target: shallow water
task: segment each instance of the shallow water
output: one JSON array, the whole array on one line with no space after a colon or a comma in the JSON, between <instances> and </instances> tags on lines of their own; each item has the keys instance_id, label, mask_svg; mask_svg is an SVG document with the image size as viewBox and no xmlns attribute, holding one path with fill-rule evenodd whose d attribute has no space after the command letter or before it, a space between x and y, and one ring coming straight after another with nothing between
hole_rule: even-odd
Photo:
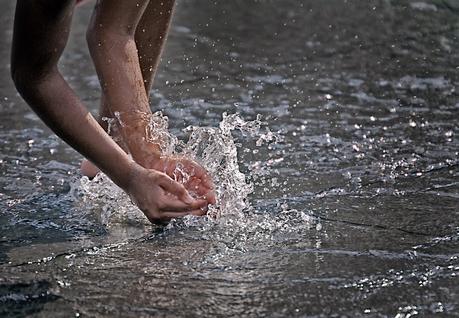
<instances>
[{"instance_id":1,"label":"shallow water","mask_svg":"<svg viewBox=\"0 0 459 318\"><path fill-rule=\"evenodd\" d=\"M146 225L129 204L106 180L89 183L78 176L79 155L56 138L18 97L10 81L8 60L14 2L2 1L0 49L0 149L0 316L83 317L211 316L270 317L459 317L459 178L458 159L459 7L456 1L335 1L220 1L181 0L178 5L173 27L152 95L152 107L168 115L171 131L185 142L189 135L188 126L219 127L223 113L237 113L246 122L254 121L259 113L265 123L258 135L249 136L237 131L232 134L237 147L239 168L254 189L246 202L232 202L218 220L187 219L160 229ZM84 44L84 32L91 6L76 13L72 38L62 62L63 72L91 111L97 110L99 87ZM257 140L268 126L278 139L258 145Z\"/></svg>"}]
</instances>

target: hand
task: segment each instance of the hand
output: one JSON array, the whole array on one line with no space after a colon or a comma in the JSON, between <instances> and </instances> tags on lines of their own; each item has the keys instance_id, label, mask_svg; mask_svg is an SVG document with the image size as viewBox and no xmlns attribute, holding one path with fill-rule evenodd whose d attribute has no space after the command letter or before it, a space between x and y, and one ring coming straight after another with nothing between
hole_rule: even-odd
<instances>
[{"instance_id":1,"label":"hand","mask_svg":"<svg viewBox=\"0 0 459 318\"><path fill-rule=\"evenodd\" d=\"M170 220L188 215L194 215L201 216L206 214L206 207L208 203L206 200L192 198L183 185L173 180L168 176L161 172L144 168L137 164L134 164L129 175L129 180L127 188L125 190L133 201L152 223L159 224Z\"/></svg>"},{"instance_id":2,"label":"hand","mask_svg":"<svg viewBox=\"0 0 459 318\"><path fill-rule=\"evenodd\" d=\"M206 200L208 204L216 204L216 197L213 184L212 179L206 170L196 162L188 158L177 156L165 156L160 158L159 158L148 164L149 168L162 172L168 175L169 177L183 185L193 197Z\"/></svg>"}]
</instances>

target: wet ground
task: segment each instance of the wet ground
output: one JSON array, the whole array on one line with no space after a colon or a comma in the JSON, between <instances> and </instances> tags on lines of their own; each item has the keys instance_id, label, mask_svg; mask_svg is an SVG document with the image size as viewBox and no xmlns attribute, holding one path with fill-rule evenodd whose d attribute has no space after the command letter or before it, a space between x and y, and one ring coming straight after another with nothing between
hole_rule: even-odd
<instances>
[{"instance_id":1,"label":"wet ground","mask_svg":"<svg viewBox=\"0 0 459 318\"><path fill-rule=\"evenodd\" d=\"M459 123L459 5L457 1L337 1L215 1L181 0L178 5L172 29L152 95L152 108L168 114L172 132L185 139L187 125L219 126L223 112L237 113L248 122L260 114L271 131L281 137L268 145L256 146L255 139L236 132L240 169L254 186L244 211L226 211L222 219L178 222L163 230L127 220L129 202L118 198L115 189L106 182L88 185L78 177L79 155L53 136L17 95L9 78L9 52L14 2L1 2L0 73L0 316L5 317L149 317L182 317L205 316L230 317L459 317L459 190L458 145ZM84 31L92 5L79 9L74 20L73 35L61 64L64 74L89 108L96 112L100 90L84 43ZM96 190L91 198L85 186Z\"/></svg>"}]
</instances>

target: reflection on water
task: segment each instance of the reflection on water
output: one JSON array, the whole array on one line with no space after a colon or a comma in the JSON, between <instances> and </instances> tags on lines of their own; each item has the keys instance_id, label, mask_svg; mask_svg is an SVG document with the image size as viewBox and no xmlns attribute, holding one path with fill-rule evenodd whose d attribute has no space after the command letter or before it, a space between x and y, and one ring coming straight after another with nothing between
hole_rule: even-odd
<instances>
[{"instance_id":1,"label":"reflection on water","mask_svg":"<svg viewBox=\"0 0 459 318\"><path fill-rule=\"evenodd\" d=\"M195 155L211 170L219 182L219 219L191 218L175 221L163 229L149 226L123 195L102 176L91 182L78 176L77 167L81 157L51 134L19 98L9 80L8 58L14 2L2 2L0 60L0 150L0 315L21 317L33 312L37 316L139 317L154 316L327 317L368 317L458 316L459 310L458 125L459 8L453 0L416 1L281 1L212 1L180 0L175 19L152 96L153 110L161 110L169 119L170 131L183 142L178 150ZM89 108L96 111L100 91L83 41L90 8L81 8L75 17L73 37L61 62L64 74Z\"/></svg>"}]
</instances>

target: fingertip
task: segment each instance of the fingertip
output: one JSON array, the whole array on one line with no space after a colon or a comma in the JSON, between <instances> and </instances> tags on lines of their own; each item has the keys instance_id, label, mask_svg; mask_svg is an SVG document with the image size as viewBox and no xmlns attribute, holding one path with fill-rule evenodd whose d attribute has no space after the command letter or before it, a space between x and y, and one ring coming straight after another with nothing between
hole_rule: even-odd
<instances>
[{"instance_id":1,"label":"fingertip","mask_svg":"<svg viewBox=\"0 0 459 318\"><path fill-rule=\"evenodd\" d=\"M194 201L195 201L187 191L185 189L185 191L182 195L181 200L182 198L183 202L189 205L193 205Z\"/></svg>"},{"instance_id":2,"label":"fingertip","mask_svg":"<svg viewBox=\"0 0 459 318\"><path fill-rule=\"evenodd\" d=\"M164 177L161 181L161 185L164 187L166 191L171 193L175 195L184 201L184 202L192 200L192 199L185 187L180 183L174 180L165 174Z\"/></svg>"},{"instance_id":3,"label":"fingertip","mask_svg":"<svg viewBox=\"0 0 459 318\"><path fill-rule=\"evenodd\" d=\"M206 208L208 204L208 201L204 199L196 199L192 204L192 209L199 209Z\"/></svg>"},{"instance_id":4,"label":"fingertip","mask_svg":"<svg viewBox=\"0 0 459 318\"><path fill-rule=\"evenodd\" d=\"M214 190L214 186L215 188L213 181L209 178L205 178L201 180L203 181L202 182L205 187L206 187L210 190Z\"/></svg>"},{"instance_id":5,"label":"fingertip","mask_svg":"<svg viewBox=\"0 0 459 318\"><path fill-rule=\"evenodd\" d=\"M201 208L203 209L198 209L191 211L191 213L189 214L196 216L205 216L207 213L207 208Z\"/></svg>"},{"instance_id":6,"label":"fingertip","mask_svg":"<svg viewBox=\"0 0 459 318\"><path fill-rule=\"evenodd\" d=\"M210 204L216 204L216 198L215 194L211 191L212 192L208 192L204 197L208 202Z\"/></svg>"}]
</instances>

